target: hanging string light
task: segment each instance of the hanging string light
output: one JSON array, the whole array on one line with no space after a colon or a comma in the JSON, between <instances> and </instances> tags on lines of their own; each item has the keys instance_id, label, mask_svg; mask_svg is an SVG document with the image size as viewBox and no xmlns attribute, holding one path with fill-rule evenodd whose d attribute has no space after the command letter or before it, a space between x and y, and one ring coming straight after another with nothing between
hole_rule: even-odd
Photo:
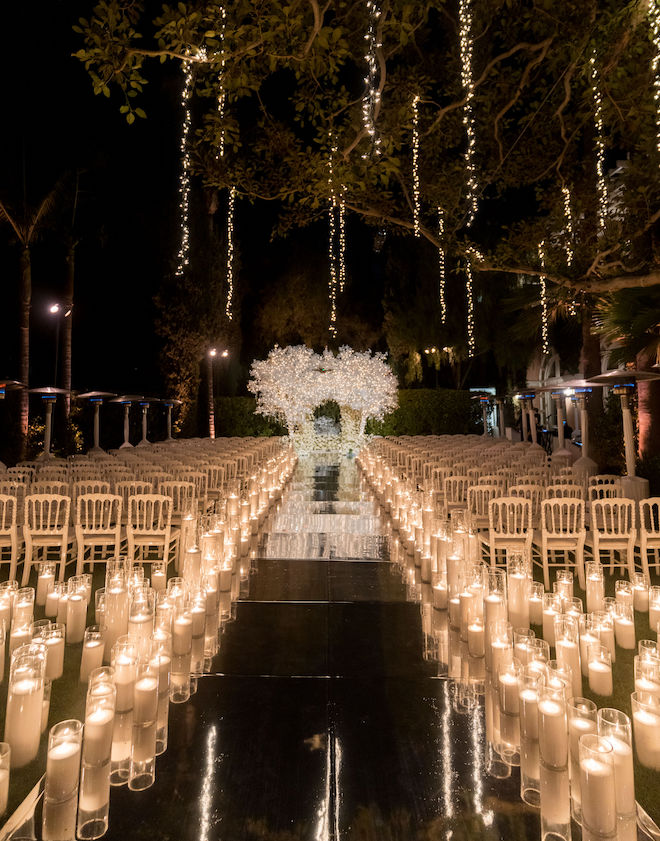
<instances>
[{"instance_id":1,"label":"hanging string light","mask_svg":"<svg viewBox=\"0 0 660 841\"><path fill-rule=\"evenodd\" d=\"M336 305L338 274L338 269L336 260L337 246L336 213L338 203L334 185L334 171L333 160L338 147L333 143L331 147L328 164L329 206L328 210L329 230L328 250L329 264L329 271L328 292L330 308L329 332L332 337L336 337Z\"/></svg>"},{"instance_id":2,"label":"hanging string light","mask_svg":"<svg viewBox=\"0 0 660 841\"><path fill-rule=\"evenodd\" d=\"M346 278L346 266L345 262L346 240L345 222L346 210L345 194L346 188L343 183L341 186L341 193L339 201L339 242L338 269L339 291L343 294Z\"/></svg>"},{"instance_id":3,"label":"hanging string light","mask_svg":"<svg viewBox=\"0 0 660 841\"><path fill-rule=\"evenodd\" d=\"M590 58L590 75L592 94L594 105L594 120L596 136L596 164L597 192L599 205L598 218L600 228L604 230L608 207L608 193L605 175L605 150L604 127L602 103L602 95L600 89L600 82L595 49Z\"/></svg>"},{"instance_id":4,"label":"hanging string light","mask_svg":"<svg viewBox=\"0 0 660 841\"><path fill-rule=\"evenodd\" d=\"M367 50L365 56L365 60L367 64L367 74L364 78L366 88L362 103L363 125L371 140L371 148L374 155L378 156L381 152L380 148L381 140L377 133L375 123L381 95L378 87L379 83L378 62L377 50L382 47L378 35L378 24L381 14L381 10L376 0L367 0L366 6L368 14L368 24L367 31L364 37L367 44ZM361 156L366 159L369 155L365 153Z\"/></svg>"},{"instance_id":5,"label":"hanging string light","mask_svg":"<svg viewBox=\"0 0 660 841\"><path fill-rule=\"evenodd\" d=\"M188 146L188 140L191 124L190 100L193 87L193 64L191 60L184 60L182 66L184 77L184 82L181 97L181 102L184 113L180 146L182 157L179 181L179 198L181 239L177 259L177 267L174 275L179 277L183 276L185 268L189 262L189 207L190 185L190 154Z\"/></svg>"},{"instance_id":6,"label":"hanging string light","mask_svg":"<svg viewBox=\"0 0 660 841\"><path fill-rule=\"evenodd\" d=\"M227 284L227 296L225 312L229 322L233 317L233 313L232 309L233 305L234 279L233 275L234 271L234 218L236 190L233 186L229 188L228 199L227 222L227 268L226 272Z\"/></svg>"},{"instance_id":7,"label":"hanging string light","mask_svg":"<svg viewBox=\"0 0 660 841\"><path fill-rule=\"evenodd\" d=\"M438 206L437 210L438 228L438 239L439 243L438 250L439 290L439 295L441 322L444 326L447 315L446 309L445 286L446 281L445 274L445 252L443 243L444 235L444 213L442 207Z\"/></svg>"},{"instance_id":8,"label":"hanging string light","mask_svg":"<svg viewBox=\"0 0 660 841\"><path fill-rule=\"evenodd\" d=\"M567 265L570 269L572 265L574 253L573 250L573 227L571 205L571 198L570 191L567 185L563 183L562 188L566 235L565 240L565 248Z\"/></svg>"},{"instance_id":9,"label":"hanging string light","mask_svg":"<svg viewBox=\"0 0 660 841\"><path fill-rule=\"evenodd\" d=\"M542 322L541 326L542 340L542 350L544 355L548 355L550 351L548 321L547 285L545 276L540 276L541 290L541 302ZM538 253L542 271L545 271L545 242L541 241L538 246Z\"/></svg>"},{"instance_id":10,"label":"hanging string light","mask_svg":"<svg viewBox=\"0 0 660 841\"><path fill-rule=\"evenodd\" d=\"M654 48L654 52L651 63L651 68L654 78L654 99L656 110L655 121L656 119L656 149L660 153L660 75L659 71L660 61L660 3L656 0L649 0L649 17L652 34L652 39Z\"/></svg>"},{"instance_id":11,"label":"hanging string light","mask_svg":"<svg viewBox=\"0 0 660 841\"><path fill-rule=\"evenodd\" d=\"M412 151L413 200L414 236L419 238L421 233L420 224L421 209L420 202L419 150L420 139L419 134L419 120L418 107L420 98L419 95L415 95L412 102L413 122Z\"/></svg>"},{"instance_id":12,"label":"hanging string light","mask_svg":"<svg viewBox=\"0 0 660 841\"><path fill-rule=\"evenodd\" d=\"M226 100L226 91L224 83L225 57L226 10L224 6L220 6L219 12L221 20L220 39L221 50L220 51L220 71L218 75L218 84L217 107L220 129L217 153L217 159L224 157L225 145L225 134L224 119Z\"/></svg>"},{"instance_id":13,"label":"hanging string light","mask_svg":"<svg viewBox=\"0 0 660 841\"><path fill-rule=\"evenodd\" d=\"M472 103L474 95L474 88L472 76L472 65L473 47L471 31L472 27L472 11L469 0L459 0L460 46L461 70L461 79L465 95L465 102L462 119L466 134L467 143L465 153L466 183L467 188L468 210L467 227L471 225L476 215L478 203L478 186L474 161L475 143L475 136Z\"/></svg>"},{"instance_id":14,"label":"hanging string light","mask_svg":"<svg viewBox=\"0 0 660 841\"><path fill-rule=\"evenodd\" d=\"M465 289L466 292L467 332L468 358L473 358L475 355L474 310L473 289L473 280L471 256L469 252L466 257L466 265L465 272L466 276Z\"/></svg>"}]
</instances>

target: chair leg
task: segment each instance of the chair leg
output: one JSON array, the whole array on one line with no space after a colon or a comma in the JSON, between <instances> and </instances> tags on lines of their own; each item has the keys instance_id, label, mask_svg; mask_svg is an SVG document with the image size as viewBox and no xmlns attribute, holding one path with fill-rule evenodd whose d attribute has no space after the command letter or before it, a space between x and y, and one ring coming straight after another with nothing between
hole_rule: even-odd
<instances>
[{"instance_id":1,"label":"chair leg","mask_svg":"<svg viewBox=\"0 0 660 841\"><path fill-rule=\"evenodd\" d=\"M548 549L547 544L543 540L541 548L542 563L543 567L544 587L546 591L550 591L549 563L548 556Z\"/></svg>"},{"instance_id":2,"label":"chair leg","mask_svg":"<svg viewBox=\"0 0 660 841\"><path fill-rule=\"evenodd\" d=\"M81 575L83 571L84 559L85 546L82 540L79 540L77 550L76 576ZM92 553L94 549L90 549L90 553Z\"/></svg>"},{"instance_id":3,"label":"chair leg","mask_svg":"<svg viewBox=\"0 0 660 841\"><path fill-rule=\"evenodd\" d=\"M578 573L578 581L582 590L586 590L584 555L584 546L585 540L583 538L578 541L575 552L577 573Z\"/></svg>"},{"instance_id":4,"label":"chair leg","mask_svg":"<svg viewBox=\"0 0 660 841\"><path fill-rule=\"evenodd\" d=\"M635 570L635 539L633 537L628 543L626 552L627 554L627 563L630 582L634 579Z\"/></svg>"},{"instance_id":5,"label":"chair leg","mask_svg":"<svg viewBox=\"0 0 660 841\"><path fill-rule=\"evenodd\" d=\"M9 576L10 580L15 580L16 576L18 560L18 540L17 536L12 536L10 549L11 553L10 560L10 571Z\"/></svg>"},{"instance_id":6,"label":"chair leg","mask_svg":"<svg viewBox=\"0 0 660 841\"><path fill-rule=\"evenodd\" d=\"M32 540L26 535L25 542L26 546L25 551L25 555L23 567L23 572L21 582L21 587L26 587L29 579L30 571L32 562L33 546Z\"/></svg>"}]
</instances>

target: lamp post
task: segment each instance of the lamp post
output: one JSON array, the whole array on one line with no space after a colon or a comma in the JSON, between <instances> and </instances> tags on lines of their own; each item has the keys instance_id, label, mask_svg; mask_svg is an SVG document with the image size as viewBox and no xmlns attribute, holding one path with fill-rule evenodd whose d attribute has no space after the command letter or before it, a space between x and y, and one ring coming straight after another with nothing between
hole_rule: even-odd
<instances>
[{"instance_id":1,"label":"lamp post","mask_svg":"<svg viewBox=\"0 0 660 841\"><path fill-rule=\"evenodd\" d=\"M213 362L216 357L227 358L230 352L226 349L220 352L214 347L208 350L206 358L207 364L208 403L209 431L209 438L214 441L216 436L215 427L214 388L213 387Z\"/></svg>"},{"instance_id":2,"label":"lamp post","mask_svg":"<svg viewBox=\"0 0 660 841\"><path fill-rule=\"evenodd\" d=\"M56 302L49 305L49 313L55 317L55 342L54 365L53 383L57 385L59 361L60 330L61 318L70 318L72 311L72 307L64 307L60 304Z\"/></svg>"}]
</instances>

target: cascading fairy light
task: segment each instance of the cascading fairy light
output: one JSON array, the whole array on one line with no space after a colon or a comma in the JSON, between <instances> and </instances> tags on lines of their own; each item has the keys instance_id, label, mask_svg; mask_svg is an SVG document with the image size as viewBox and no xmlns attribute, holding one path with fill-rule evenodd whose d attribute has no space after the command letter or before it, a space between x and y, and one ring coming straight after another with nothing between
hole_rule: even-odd
<instances>
[{"instance_id":1,"label":"cascading fairy light","mask_svg":"<svg viewBox=\"0 0 660 841\"><path fill-rule=\"evenodd\" d=\"M219 12L221 21L220 38L221 49L220 54L220 70L218 76L217 112L219 120L220 130L217 152L217 158L223 158L225 150L225 136L224 119L226 100L226 92L224 80L225 64L226 64L225 53L226 11L225 7L221 5Z\"/></svg>"},{"instance_id":2,"label":"cascading fairy light","mask_svg":"<svg viewBox=\"0 0 660 841\"><path fill-rule=\"evenodd\" d=\"M660 153L660 75L659 71L660 63L660 2L657 0L649 0L649 16L654 52L651 63L651 69L654 76L654 99L656 110L655 121L656 119L656 149Z\"/></svg>"},{"instance_id":3,"label":"cascading fairy light","mask_svg":"<svg viewBox=\"0 0 660 841\"><path fill-rule=\"evenodd\" d=\"M441 319L441 323L445 325L447 315L446 308L445 285L446 281L445 274L445 252L443 243L444 235L444 213L442 207L438 206L437 210L438 228L438 259L439 281L439 298Z\"/></svg>"},{"instance_id":4,"label":"cascading fairy light","mask_svg":"<svg viewBox=\"0 0 660 841\"><path fill-rule=\"evenodd\" d=\"M466 258L466 265L465 270L466 280L465 284L467 309L467 332L468 358L474 358L475 352L474 313L473 286L473 278L471 256L468 252Z\"/></svg>"},{"instance_id":5,"label":"cascading fairy light","mask_svg":"<svg viewBox=\"0 0 660 841\"><path fill-rule=\"evenodd\" d=\"M367 51L365 55L365 60L367 64L367 74L364 78L366 88L362 103L363 125L371 140L373 154L380 155L381 140L377 133L375 124L377 112L381 96L378 86L378 60L377 51L382 45L378 39L378 24L381 14L381 10L376 0L367 0L366 6L368 14L368 24L367 31L364 37L367 44ZM361 156L366 159L369 155L366 153Z\"/></svg>"},{"instance_id":6,"label":"cascading fairy light","mask_svg":"<svg viewBox=\"0 0 660 841\"><path fill-rule=\"evenodd\" d=\"M602 99L596 53L594 49L589 59L590 71L590 78L594 108L594 119L596 134L596 164L597 192L599 205L598 218L600 228L604 230L608 206L608 193L605 175L605 147Z\"/></svg>"},{"instance_id":7,"label":"cascading fairy light","mask_svg":"<svg viewBox=\"0 0 660 841\"><path fill-rule=\"evenodd\" d=\"M234 216L235 208L236 190L233 186L229 188L228 198L227 221L227 266L226 270L227 286L227 295L225 313L230 322L233 317L234 267Z\"/></svg>"},{"instance_id":8,"label":"cascading fairy light","mask_svg":"<svg viewBox=\"0 0 660 841\"><path fill-rule=\"evenodd\" d=\"M472 103L474 95L474 88L472 76L472 65L473 47L471 31L472 27L472 12L470 0L459 0L460 46L461 70L461 79L465 94L465 102L462 119L466 134L467 143L465 153L465 160L468 206L467 227L471 225L476 215L478 203L478 186L474 161L475 143L475 136Z\"/></svg>"},{"instance_id":9,"label":"cascading fairy light","mask_svg":"<svg viewBox=\"0 0 660 841\"><path fill-rule=\"evenodd\" d=\"M336 261L337 241L336 220L337 198L334 186L334 167L333 160L338 147L333 143L331 147L328 164L329 205L328 209L329 231L328 249L329 263L329 271L328 292L330 308L329 334L334 337L337 333L336 326L336 305L338 274Z\"/></svg>"},{"instance_id":10,"label":"cascading fairy light","mask_svg":"<svg viewBox=\"0 0 660 841\"><path fill-rule=\"evenodd\" d=\"M562 184L562 189L566 236L565 241L565 249L567 265L571 269L574 257L573 242L574 233L573 226L570 189L566 184ZM569 301L568 308L569 315L573 316L577 316L577 309L575 299Z\"/></svg>"},{"instance_id":11,"label":"cascading fairy light","mask_svg":"<svg viewBox=\"0 0 660 841\"><path fill-rule=\"evenodd\" d=\"M179 198L181 239L177 259L177 267L174 275L179 277L183 276L185 268L189 262L189 208L190 186L190 166L191 162L188 141L191 125L190 100L193 88L193 64L191 60L183 60L184 82L181 97L181 102L184 113L180 146L182 155L181 170L179 181Z\"/></svg>"},{"instance_id":12,"label":"cascading fairy light","mask_svg":"<svg viewBox=\"0 0 660 841\"><path fill-rule=\"evenodd\" d=\"M343 183L341 186L341 193L339 201L339 242L338 269L339 291L343 294L346 278L346 266L345 262L346 240L345 226L346 208L345 196L346 188Z\"/></svg>"},{"instance_id":13,"label":"cascading fairy light","mask_svg":"<svg viewBox=\"0 0 660 841\"><path fill-rule=\"evenodd\" d=\"M419 147L420 143L419 130L419 117L418 108L420 99L419 95L415 95L412 102L413 133L412 136L412 165L413 187L413 210L414 232L415 237L419 238L421 234L421 225L420 221L421 213L420 187L419 164Z\"/></svg>"},{"instance_id":14,"label":"cascading fairy light","mask_svg":"<svg viewBox=\"0 0 660 841\"><path fill-rule=\"evenodd\" d=\"M548 320L547 282L545 276L540 276L541 290L541 301L542 323L541 327L542 339L542 350L544 355L548 354L550 350L549 339ZM541 241L538 246L538 251L539 259L542 271L545 271L545 242Z\"/></svg>"}]
</instances>

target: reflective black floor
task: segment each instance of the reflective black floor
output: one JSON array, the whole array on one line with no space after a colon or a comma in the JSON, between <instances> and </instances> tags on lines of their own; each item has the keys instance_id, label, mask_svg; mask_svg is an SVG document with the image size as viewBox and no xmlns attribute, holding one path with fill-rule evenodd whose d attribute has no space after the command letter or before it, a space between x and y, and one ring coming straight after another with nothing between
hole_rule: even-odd
<instances>
[{"instance_id":1,"label":"reflective black floor","mask_svg":"<svg viewBox=\"0 0 660 841\"><path fill-rule=\"evenodd\" d=\"M269 526L283 548L289 535L278 531L285 517L297 513L307 551L303 557L269 557L270 533L261 534L254 573L245 583L234 621L227 626L213 673L200 679L198 690L188 704L171 707L169 750L158 759L156 786L143 793L112 790L109 838L191 841L407 841L414 839L525 839L539 837L539 817L520 802L517 776L501 780L488 775L482 703L457 704L451 682L438 676L438 662L426 659L420 605L409 601L399 569L388 560L388 539L382 528L375 542L350 532L376 513L350 462L339 467L303 465ZM317 514L336 517L346 544L359 559L330 559L324 554L328 536L303 531ZM288 544L293 551L301 545L295 539Z\"/></svg>"}]
</instances>

